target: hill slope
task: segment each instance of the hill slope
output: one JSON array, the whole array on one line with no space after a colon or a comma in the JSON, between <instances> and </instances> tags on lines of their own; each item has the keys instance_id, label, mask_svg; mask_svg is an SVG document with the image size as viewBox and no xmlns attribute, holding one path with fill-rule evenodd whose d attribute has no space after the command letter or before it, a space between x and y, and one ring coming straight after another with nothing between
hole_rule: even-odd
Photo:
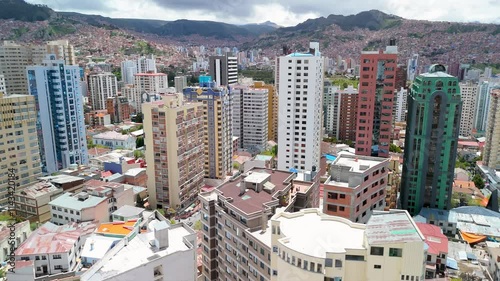
<instances>
[{"instance_id":1,"label":"hill slope","mask_svg":"<svg viewBox=\"0 0 500 281\"><path fill-rule=\"evenodd\" d=\"M53 10L43 5L35 5L27 3L23 0L0 0L0 19L12 19L30 22L39 21L43 21L48 19L55 14Z\"/></svg>"}]
</instances>

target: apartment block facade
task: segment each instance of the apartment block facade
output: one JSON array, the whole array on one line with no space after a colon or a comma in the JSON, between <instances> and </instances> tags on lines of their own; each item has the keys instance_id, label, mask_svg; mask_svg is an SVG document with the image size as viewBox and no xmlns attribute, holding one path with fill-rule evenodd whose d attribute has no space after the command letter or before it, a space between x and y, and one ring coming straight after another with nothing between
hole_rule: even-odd
<instances>
[{"instance_id":1,"label":"apartment block facade","mask_svg":"<svg viewBox=\"0 0 500 281\"><path fill-rule=\"evenodd\" d=\"M469 81L459 84L460 88L460 93L463 105L462 108L462 112L460 120L460 126L459 135L466 137L472 136L473 126L476 110L476 104L478 96L478 91L479 89L478 84Z\"/></svg>"},{"instance_id":2,"label":"apartment block facade","mask_svg":"<svg viewBox=\"0 0 500 281\"><path fill-rule=\"evenodd\" d=\"M418 75L412 85L408 99L408 110L401 190L401 207L413 215L419 214L420 210L425 207L442 209L447 210L451 208L452 185L454 180L454 173L462 107L462 102L457 78L445 73L445 67L441 65L432 65L428 73Z\"/></svg>"},{"instance_id":3,"label":"apartment block facade","mask_svg":"<svg viewBox=\"0 0 500 281\"><path fill-rule=\"evenodd\" d=\"M100 73L93 73L89 75L87 79L88 83L89 102L91 105L93 110L102 110L107 109L106 103L108 98L114 97L118 95L118 88L117 79L115 75L111 73L107 72L102 72Z\"/></svg>"},{"instance_id":4,"label":"apartment block facade","mask_svg":"<svg viewBox=\"0 0 500 281\"><path fill-rule=\"evenodd\" d=\"M205 157L205 126L204 122L205 112L204 104L200 102L185 103L182 94L172 94L164 96L162 101L143 104L144 124L144 137L145 141L148 182L149 202L152 207L165 208L171 207L175 209L186 208L197 199L197 195L203 185Z\"/></svg>"},{"instance_id":5,"label":"apartment block facade","mask_svg":"<svg viewBox=\"0 0 500 281\"><path fill-rule=\"evenodd\" d=\"M293 53L279 59L279 107L278 156L278 169L283 170L295 169L305 171L318 171L320 158L320 144L322 137L322 112L323 90L324 60L319 51L318 43L310 42L312 53Z\"/></svg>"},{"instance_id":6,"label":"apartment block facade","mask_svg":"<svg viewBox=\"0 0 500 281\"><path fill-rule=\"evenodd\" d=\"M41 161L37 133L37 116L34 96L13 94L9 96L5 96L1 91L0 93L0 167L3 172L0 175L0 204L3 205L7 203L8 197L8 185L9 179L7 169L17 169L16 175L19 176L18 182L21 185L15 189L19 191L28 185L36 181L36 179L42 175Z\"/></svg>"},{"instance_id":7,"label":"apartment block facade","mask_svg":"<svg viewBox=\"0 0 500 281\"><path fill-rule=\"evenodd\" d=\"M356 147L356 154L359 155L385 157L389 157L389 145L391 141L393 102L396 86L397 48L393 41L385 50L375 51L366 51L361 54L360 77L358 101L357 126Z\"/></svg>"},{"instance_id":8,"label":"apartment block facade","mask_svg":"<svg viewBox=\"0 0 500 281\"><path fill-rule=\"evenodd\" d=\"M242 148L253 154L257 154L267 149L268 135L268 97L269 93L267 89L259 89L243 86L235 86L233 89L233 136L240 138L238 141L240 148Z\"/></svg>"},{"instance_id":9,"label":"apartment block facade","mask_svg":"<svg viewBox=\"0 0 500 281\"><path fill-rule=\"evenodd\" d=\"M202 76L200 79L200 87L189 87L184 89L184 97L191 102L201 102L203 105L204 131L204 148L205 162L204 169L206 178L215 179L223 179L232 174L232 148L233 126L232 128L233 116L232 112L233 94L230 89L222 86L218 86L212 82L210 77Z\"/></svg>"},{"instance_id":10,"label":"apartment block facade","mask_svg":"<svg viewBox=\"0 0 500 281\"><path fill-rule=\"evenodd\" d=\"M486 129L486 137L485 146L483 152L483 161L484 165L492 169L500 170L500 89L493 89L491 92L490 104L488 112L488 121Z\"/></svg>"},{"instance_id":11,"label":"apartment block facade","mask_svg":"<svg viewBox=\"0 0 500 281\"><path fill-rule=\"evenodd\" d=\"M86 134L83 110L83 101L80 78L80 67L65 65L63 60L57 60L54 55L48 55L42 66L31 66L27 68L28 81L30 94L35 97L37 117L36 126L40 148L40 153L42 165L42 171L50 174L67 167L71 164L88 164L88 156Z\"/></svg>"},{"instance_id":12,"label":"apartment block facade","mask_svg":"<svg viewBox=\"0 0 500 281\"><path fill-rule=\"evenodd\" d=\"M277 129L277 116L278 112L277 108L278 100L275 89L275 86L272 84L266 84L262 81L254 81L253 87L257 89L267 89L268 93L268 114L267 112L268 120L268 140L276 140L275 136Z\"/></svg>"},{"instance_id":13,"label":"apartment block facade","mask_svg":"<svg viewBox=\"0 0 500 281\"><path fill-rule=\"evenodd\" d=\"M210 77L212 77L215 82L217 86L227 86L235 84L238 82L238 64L237 57L234 57L229 54L224 55L226 56L209 56L209 73Z\"/></svg>"},{"instance_id":14,"label":"apartment block facade","mask_svg":"<svg viewBox=\"0 0 500 281\"><path fill-rule=\"evenodd\" d=\"M342 217L350 220L354 222L365 223L370 219L372 213L377 210L384 210L385 206L385 194L388 183L388 175L389 171L388 167L390 159L374 157L341 154L330 166L329 176L323 186L324 190L323 197L323 212L327 214Z\"/></svg>"},{"instance_id":15,"label":"apartment block facade","mask_svg":"<svg viewBox=\"0 0 500 281\"><path fill-rule=\"evenodd\" d=\"M51 214L49 202L63 193L63 189L57 187L53 184L47 181L41 181L31 185L20 191L17 191L14 198L15 202L16 215L29 220L32 222L36 222L43 223L51 219Z\"/></svg>"}]
</instances>

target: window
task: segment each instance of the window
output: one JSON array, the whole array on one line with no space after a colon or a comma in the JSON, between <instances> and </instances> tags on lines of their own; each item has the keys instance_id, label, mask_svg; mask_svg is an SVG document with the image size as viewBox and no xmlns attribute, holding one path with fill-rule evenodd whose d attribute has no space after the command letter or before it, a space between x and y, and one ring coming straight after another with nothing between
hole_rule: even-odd
<instances>
[{"instance_id":1,"label":"window","mask_svg":"<svg viewBox=\"0 0 500 281\"><path fill-rule=\"evenodd\" d=\"M340 199L345 199L345 194L340 194Z\"/></svg>"},{"instance_id":2,"label":"window","mask_svg":"<svg viewBox=\"0 0 500 281\"><path fill-rule=\"evenodd\" d=\"M53 254L53 259L61 259L61 255L59 254L55 254L54 256Z\"/></svg>"},{"instance_id":3,"label":"window","mask_svg":"<svg viewBox=\"0 0 500 281\"><path fill-rule=\"evenodd\" d=\"M377 269L381 269L381 265L374 265L374 268Z\"/></svg>"},{"instance_id":4,"label":"window","mask_svg":"<svg viewBox=\"0 0 500 281\"><path fill-rule=\"evenodd\" d=\"M333 265L333 260L329 258L326 258L325 261L325 267L332 267Z\"/></svg>"},{"instance_id":5,"label":"window","mask_svg":"<svg viewBox=\"0 0 500 281\"><path fill-rule=\"evenodd\" d=\"M383 256L384 254L384 248L382 247L371 247L370 252L371 255Z\"/></svg>"},{"instance_id":6,"label":"window","mask_svg":"<svg viewBox=\"0 0 500 281\"><path fill-rule=\"evenodd\" d=\"M389 256L392 257L402 257L402 249L400 248L390 248L389 251Z\"/></svg>"},{"instance_id":7,"label":"window","mask_svg":"<svg viewBox=\"0 0 500 281\"><path fill-rule=\"evenodd\" d=\"M62 270L62 265L55 265L54 268L54 270Z\"/></svg>"},{"instance_id":8,"label":"window","mask_svg":"<svg viewBox=\"0 0 500 281\"><path fill-rule=\"evenodd\" d=\"M341 268L342 266L342 260L336 259L335 262L335 267L337 268Z\"/></svg>"},{"instance_id":9,"label":"window","mask_svg":"<svg viewBox=\"0 0 500 281\"><path fill-rule=\"evenodd\" d=\"M356 255L347 255L345 256L346 258L344 259L351 261L364 261L364 256Z\"/></svg>"}]
</instances>

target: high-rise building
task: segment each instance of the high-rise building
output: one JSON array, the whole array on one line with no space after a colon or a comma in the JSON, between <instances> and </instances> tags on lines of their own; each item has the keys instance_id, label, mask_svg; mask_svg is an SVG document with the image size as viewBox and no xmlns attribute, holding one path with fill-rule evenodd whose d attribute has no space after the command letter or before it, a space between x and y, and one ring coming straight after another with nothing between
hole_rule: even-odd
<instances>
[{"instance_id":1,"label":"high-rise building","mask_svg":"<svg viewBox=\"0 0 500 281\"><path fill-rule=\"evenodd\" d=\"M391 44L384 50L363 52L361 56L360 75L358 102L357 125L356 148L356 154L370 156L389 157L389 145L391 140L393 105L393 101L396 88L397 47L392 39Z\"/></svg>"},{"instance_id":2,"label":"high-rise building","mask_svg":"<svg viewBox=\"0 0 500 281\"><path fill-rule=\"evenodd\" d=\"M2 173L0 175L0 205L6 204L9 196L8 191L9 179L7 169L13 168L17 170L16 176L20 176L17 182L21 185L15 189L19 191L37 180L41 175L40 153L36 128L37 114L34 97L27 95L20 95L14 94L9 96L5 96L3 91L0 91L0 153Z\"/></svg>"},{"instance_id":3,"label":"high-rise building","mask_svg":"<svg viewBox=\"0 0 500 281\"><path fill-rule=\"evenodd\" d=\"M168 87L168 79L167 74L161 73L141 73L143 72L135 74L135 89L141 96L145 93L164 93Z\"/></svg>"},{"instance_id":4,"label":"high-rise building","mask_svg":"<svg viewBox=\"0 0 500 281\"><path fill-rule=\"evenodd\" d=\"M475 112L474 117L474 122L473 129L477 132L475 134L484 135L487 125L488 111L491 97L490 92L493 85L487 81L481 81L479 85L478 95L477 95Z\"/></svg>"},{"instance_id":5,"label":"high-rise building","mask_svg":"<svg viewBox=\"0 0 500 281\"><path fill-rule=\"evenodd\" d=\"M260 168L254 168L230 181L225 182L212 191L200 194L199 198L202 204L201 213L202 232L204 238L201 243L202 252L203 280L271 280L272 274L271 255L273 254L271 244L271 228L268 221L280 208L289 212L296 212L306 208L319 208L319 174L311 173L298 173Z\"/></svg>"},{"instance_id":6,"label":"high-rise building","mask_svg":"<svg viewBox=\"0 0 500 281\"><path fill-rule=\"evenodd\" d=\"M185 98L189 101L195 101L202 102L204 106L205 149L203 153L205 156L205 177L213 179L223 179L232 174L232 157L233 153L232 132L232 92L227 88L223 86L218 86L212 81L210 76L200 76L200 87L188 87L183 90Z\"/></svg>"},{"instance_id":7,"label":"high-rise building","mask_svg":"<svg viewBox=\"0 0 500 281\"><path fill-rule=\"evenodd\" d=\"M280 58L279 75L279 107L278 156L278 169L283 170L293 169L318 171L320 158L320 144L322 136L322 115L324 60L320 53L316 42L311 42L311 53L293 53Z\"/></svg>"},{"instance_id":8,"label":"high-rise building","mask_svg":"<svg viewBox=\"0 0 500 281\"><path fill-rule=\"evenodd\" d=\"M127 84L123 86L121 90L122 96L126 97L130 104L132 108L132 112L135 113L142 112L142 98L140 94L136 89L135 85L131 84Z\"/></svg>"},{"instance_id":9,"label":"high-rise building","mask_svg":"<svg viewBox=\"0 0 500 281\"><path fill-rule=\"evenodd\" d=\"M41 66L29 66L27 70L29 93L35 97L37 113L37 128L42 166L43 171L50 174L67 167L71 164L88 164L88 156L86 134L83 110L83 99L81 91L81 75L79 66L69 66L64 64L64 60L57 60L54 55L48 55Z\"/></svg>"},{"instance_id":10,"label":"high-rise building","mask_svg":"<svg viewBox=\"0 0 500 281\"><path fill-rule=\"evenodd\" d=\"M143 56L137 59L137 73L157 73L156 62L154 55L149 55L147 56Z\"/></svg>"},{"instance_id":11,"label":"high-rise building","mask_svg":"<svg viewBox=\"0 0 500 281\"><path fill-rule=\"evenodd\" d=\"M233 94L233 136L238 137L240 147L253 154L257 154L267 149L268 135L268 96L269 94L267 89L259 89L243 86L234 86L232 90Z\"/></svg>"},{"instance_id":12,"label":"high-rise building","mask_svg":"<svg viewBox=\"0 0 500 281\"><path fill-rule=\"evenodd\" d=\"M409 81L413 81L418 71L418 63L419 55L417 54L413 54L413 56L408 60L407 73L407 80Z\"/></svg>"},{"instance_id":13,"label":"high-rise building","mask_svg":"<svg viewBox=\"0 0 500 281\"><path fill-rule=\"evenodd\" d=\"M26 67L32 65L41 65L47 54L54 54L57 59L64 60L66 65L76 65L75 56L73 46L69 44L67 40L60 40L58 41L49 41L42 45L22 45L18 44L13 41L4 41L2 45L0 45L0 74L5 75L6 90L7 94L26 94L28 91L26 72Z\"/></svg>"},{"instance_id":14,"label":"high-rise building","mask_svg":"<svg viewBox=\"0 0 500 281\"><path fill-rule=\"evenodd\" d=\"M202 102L185 103L182 94L169 94L163 96L163 100L143 104L144 123L144 130L147 166L149 201L153 208L166 208L170 207L175 209L186 208L197 199L197 195L203 185L205 155L204 157L204 128L203 124L204 112Z\"/></svg>"},{"instance_id":15,"label":"high-rise building","mask_svg":"<svg viewBox=\"0 0 500 281\"><path fill-rule=\"evenodd\" d=\"M406 121L407 109L407 102L408 90L405 88L400 88L397 92L395 96L393 115L394 119L394 122L404 122Z\"/></svg>"},{"instance_id":16,"label":"high-rise building","mask_svg":"<svg viewBox=\"0 0 500 281\"><path fill-rule=\"evenodd\" d=\"M417 215L423 207L437 208L446 210L450 207L459 132L462 104L458 79L446 73L445 67L441 65L432 65L428 72L418 76L413 83L408 98L408 110L403 168L400 200L402 208L407 210L413 215Z\"/></svg>"},{"instance_id":17,"label":"high-rise building","mask_svg":"<svg viewBox=\"0 0 500 281\"><path fill-rule=\"evenodd\" d=\"M259 89L267 89L268 93L268 114L267 112L268 120L268 140L275 140L275 134L277 130L277 116L278 112L277 107L278 99L274 89L274 85L270 84L266 84L262 81L254 81L254 88Z\"/></svg>"},{"instance_id":18,"label":"high-rise building","mask_svg":"<svg viewBox=\"0 0 500 281\"><path fill-rule=\"evenodd\" d=\"M490 104L488 112L488 121L486 129L486 136L485 145L483 153L483 161L484 165L488 167L496 170L500 170L500 89L493 89L491 92L491 97Z\"/></svg>"},{"instance_id":19,"label":"high-rise building","mask_svg":"<svg viewBox=\"0 0 500 281\"><path fill-rule=\"evenodd\" d=\"M3 74L0 74L0 92L5 95L6 93L5 83L5 79Z\"/></svg>"},{"instance_id":20,"label":"high-rise building","mask_svg":"<svg viewBox=\"0 0 500 281\"><path fill-rule=\"evenodd\" d=\"M135 80L134 75L137 74L137 62L135 61L130 60L126 60L122 62L121 63L121 78L124 84L125 85L129 84L133 84Z\"/></svg>"},{"instance_id":21,"label":"high-rise building","mask_svg":"<svg viewBox=\"0 0 500 281\"><path fill-rule=\"evenodd\" d=\"M99 73L93 73L89 75L87 81L88 81L89 101L92 107L92 110L101 110L106 109L106 102L108 98L118 96L118 87L117 80L116 76L112 73L108 72L101 72Z\"/></svg>"},{"instance_id":22,"label":"high-rise building","mask_svg":"<svg viewBox=\"0 0 500 281\"><path fill-rule=\"evenodd\" d=\"M237 57L234 57L229 54L224 55L226 56L209 56L209 74L213 79L216 82L217 86L227 86L235 84L238 82L238 70Z\"/></svg>"},{"instance_id":23,"label":"high-rise building","mask_svg":"<svg viewBox=\"0 0 500 281\"><path fill-rule=\"evenodd\" d=\"M462 136L468 137L472 135L473 123L476 111L476 104L478 93L478 84L474 83L470 81L459 83L460 87L461 98L463 104L462 108L462 112L460 122L460 126L459 135Z\"/></svg>"},{"instance_id":24,"label":"high-rise building","mask_svg":"<svg viewBox=\"0 0 500 281\"><path fill-rule=\"evenodd\" d=\"M395 89L406 88L407 80L407 66L405 65L398 65L396 69L396 74Z\"/></svg>"},{"instance_id":25,"label":"high-rise building","mask_svg":"<svg viewBox=\"0 0 500 281\"><path fill-rule=\"evenodd\" d=\"M351 85L342 90L335 86L328 83L330 82L325 82L323 105L324 122L325 132L329 135L341 140L348 140L355 141L356 133L357 103L358 95L358 90Z\"/></svg>"},{"instance_id":26,"label":"high-rise building","mask_svg":"<svg viewBox=\"0 0 500 281\"><path fill-rule=\"evenodd\" d=\"M385 206L385 192L388 182L388 175L389 171L388 166L390 159L384 158L366 156L346 155L340 155L330 166L329 176L324 185L323 213L343 217L354 222L366 223L372 214L374 210L384 210Z\"/></svg>"},{"instance_id":27,"label":"high-rise building","mask_svg":"<svg viewBox=\"0 0 500 281\"><path fill-rule=\"evenodd\" d=\"M107 112L110 116L113 123L120 123L124 121L125 120L129 120L131 116L132 112L132 107L129 103L127 98L123 96L116 96L114 97L109 97L106 102L106 106Z\"/></svg>"},{"instance_id":28,"label":"high-rise building","mask_svg":"<svg viewBox=\"0 0 500 281\"><path fill-rule=\"evenodd\" d=\"M175 77L174 78L174 86L177 93L182 93L184 88L187 87L187 77L185 76L177 76Z\"/></svg>"}]
</instances>

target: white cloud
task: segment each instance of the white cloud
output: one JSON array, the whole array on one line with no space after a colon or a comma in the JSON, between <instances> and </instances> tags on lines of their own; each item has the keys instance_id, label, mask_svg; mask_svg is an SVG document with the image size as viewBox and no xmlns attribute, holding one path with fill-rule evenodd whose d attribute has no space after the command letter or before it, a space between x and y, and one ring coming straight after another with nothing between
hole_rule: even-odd
<instances>
[{"instance_id":1,"label":"white cloud","mask_svg":"<svg viewBox=\"0 0 500 281\"><path fill-rule=\"evenodd\" d=\"M472 3L468 0L418 0L353 0L349 1L339 0L212 0L119 0L27 0L32 3L45 4L56 10L98 14L105 16L125 18L139 18L169 20L184 19L219 21L238 24L263 22L268 20L284 26L295 25L308 19L331 14L338 14L349 15L372 9L376 9L406 18L427 20L458 21L500 22L500 0L476 0Z\"/></svg>"}]
</instances>

